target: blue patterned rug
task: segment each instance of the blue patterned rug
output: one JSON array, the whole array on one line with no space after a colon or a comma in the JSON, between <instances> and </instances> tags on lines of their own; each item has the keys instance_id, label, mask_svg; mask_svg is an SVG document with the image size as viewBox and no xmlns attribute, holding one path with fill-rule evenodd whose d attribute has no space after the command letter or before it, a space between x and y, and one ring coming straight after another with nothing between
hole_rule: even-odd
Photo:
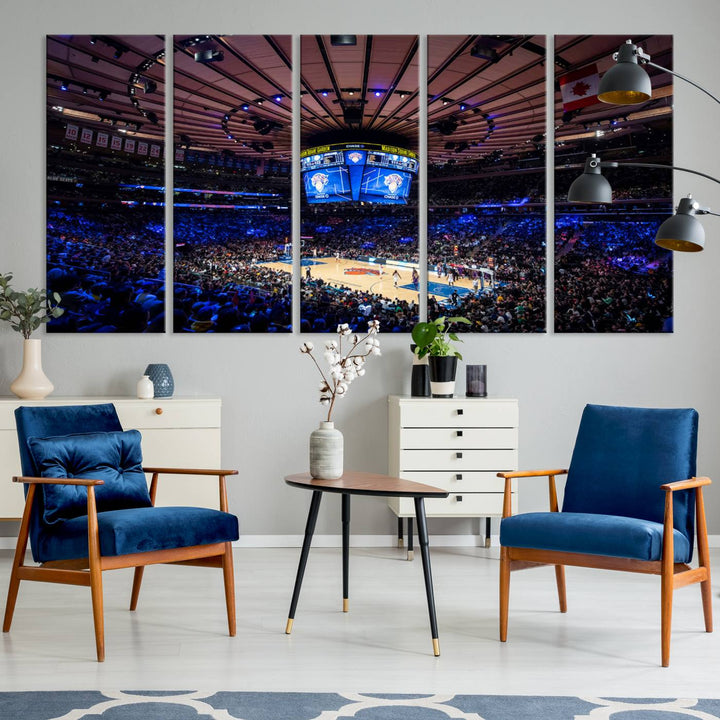
<instances>
[{"instance_id":1,"label":"blue patterned rug","mask_svg":"<svg viewBox=\"0 0 720 720\"><path fill-rule=\"evenodd\" d=\"M421 695L338 693L292 693L165 691L55 691L51 692L0 692L0 720L351 720L442 720L449 718L460 720L688 720L712 720L720 718L720 699L664 699L474 695Z\"/></svg>"}]
</instances>

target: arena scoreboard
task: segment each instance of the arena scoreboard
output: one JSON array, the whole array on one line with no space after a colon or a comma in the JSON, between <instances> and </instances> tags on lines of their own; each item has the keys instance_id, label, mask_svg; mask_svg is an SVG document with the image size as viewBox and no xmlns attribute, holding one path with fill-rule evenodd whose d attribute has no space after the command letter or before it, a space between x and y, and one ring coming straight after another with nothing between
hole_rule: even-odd
<instances>
[{"instance_id":1,"label":"arena scoreboard","mask_svg":"<svg viewBox=\"0 0 720 720\"><path fill-rule=\"evenodd\" d=\"M313 203L348 202L352 201L389 204L406 204L412 181L418 170L418 156L412 151L394 146L357 143L347 143L321 146L308 149L301 153L301 173L307 201Z\"/></svg>"}]
</instances>

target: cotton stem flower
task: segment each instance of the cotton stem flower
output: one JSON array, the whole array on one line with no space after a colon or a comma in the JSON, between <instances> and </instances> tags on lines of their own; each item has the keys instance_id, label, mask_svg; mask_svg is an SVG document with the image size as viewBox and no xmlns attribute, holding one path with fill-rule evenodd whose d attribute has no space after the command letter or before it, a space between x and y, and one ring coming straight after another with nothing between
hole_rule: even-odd
<instances>
[{"instance_id":1,"label":"cotton stem flower","mask_svg":"<svg viewBox=\"0 0 720 720\"><path fill-rule=\"evenodd\" d=\"M314 347L312 342L304 342L300 347L300 352L309 356L313 361L322 379L319 385L320 403L324 406L328 406L327 421L331 420L335 400L346 395L352 382L357 378L365 374L365 362L370 355L381 355L379 340L375 337L379 331L379 320L371 320L368 324L367 334L362 337L353 333L347 322L337 326L338 340L327 341L324 345L323 357L328 366L327 373L322 370L313 353ZM349 346L345 351L343 345L344 338Z\"/></svg>"}]
</instances>

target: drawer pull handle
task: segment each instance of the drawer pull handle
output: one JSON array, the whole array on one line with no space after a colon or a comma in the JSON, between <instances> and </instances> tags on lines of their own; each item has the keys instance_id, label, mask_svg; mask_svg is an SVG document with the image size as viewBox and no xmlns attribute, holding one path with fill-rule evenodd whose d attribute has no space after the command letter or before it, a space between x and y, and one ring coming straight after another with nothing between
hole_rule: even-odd
<instances>
[{"instance_id":1,"label":"drawer pull handle","mask_svg":"<svg viewBox=\"0 0 720 720\"><path fill-rule=\"evenodd\" d=\"M463 500L463 496L461 495L457 495L456 498L456 502L462 502Z\"/></svg>"},{"instance_id":2,"label":"drawer pull handle","mask_svg":"<svg viewBox=\"0 0 720 720\"><path fill-rule=\"evenodd\" d=\"M463 475L461 473L457 473L459 474L456 474L456 480L459 481L463 479Z\"/></svg>"},{"instance_id":3,"label":"drawer pull handle","mask_svg":"<svg viewBox=\"0 0 720 720\"><path fill-rule=\"evenodd\" d=\"M463 457L463 453L461 452L457 452L456 455L456 459L462 459Z\"/></svg>"},{"instance_id":4,"label":"drawer pull handle","mask_svg":"<svg viewBox=\"0 0 720 720\"><path fill-rule=\"evenodd\" d=\"M459 437L463 437L463 431L461 430L457 430L456 432L456 436Z\"/></svg>"},{"instance_id":5,"label":"drawer pull handle","mask_svg":"<svg viewBox=\"0 0 720 720\"><path fill-rule=\"evenodd\" d=\"M457 414L461 416L463 415L464 411L462 408L458 408L460 409L457 409Z\"/></svg>"},{"instance_id":6,"label":"drawer pull handle","mask_svg":"<svg viewBox=\"0 0 720 720\"><path fill-rule=\"evenodd\" d=\"M157 407L154 411L156 415L161 415L163 414L163 410L161 407Z\"/></svg>"}]
</instances>

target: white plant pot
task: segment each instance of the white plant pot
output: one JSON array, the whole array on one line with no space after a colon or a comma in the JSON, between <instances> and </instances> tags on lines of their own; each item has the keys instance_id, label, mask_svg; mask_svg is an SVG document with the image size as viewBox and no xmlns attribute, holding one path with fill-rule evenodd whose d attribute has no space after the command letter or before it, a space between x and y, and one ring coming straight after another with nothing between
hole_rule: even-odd
<instances>
[{"instance_id":1,"label":"white plant pot","mask_svg":"<svg viewBox=\"0 0 720 720\"><path fill-rule=\"evenodd\" d=\"M45 398L53 391L54 386L43 372L41 361L41 339L25 339L23 347L23 364L21 373L13 382L10 387L11 391L21 399L36 400Z\"/></svg>"}]
</instances>

